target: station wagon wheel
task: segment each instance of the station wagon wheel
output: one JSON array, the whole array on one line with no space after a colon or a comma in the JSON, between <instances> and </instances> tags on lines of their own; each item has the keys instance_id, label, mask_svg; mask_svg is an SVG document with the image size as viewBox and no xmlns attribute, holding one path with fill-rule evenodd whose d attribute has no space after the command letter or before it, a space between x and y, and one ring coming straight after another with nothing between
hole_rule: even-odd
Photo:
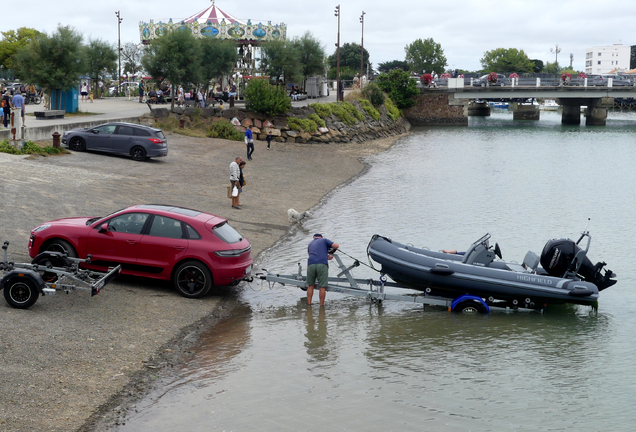
<instances>
[{"instance_id":1,"label":"station wagon wheel","mask_svg":"<svg viewBox=\"0 0 636 432\"><path fill-rule=\"evenodd\" d=\"M183 296L189 298L199 298L206 295L210 290L212 286L212 276L208 268L204 265L195 261L189 261L179 265L174 274L173 279L173 284L179 293Z\"/></svg>"},{"instance_id":2,"label":"station wagon wheel","mask_svg":"<svg viewBox=\"0 0 636 432\"><path fill-rule=\"evenodd\" d=\"M65 240L60 239L56 239L48 243L48 244L44 250L46 251L59 252L68 256L68 257L75 258L77 257L77 253L73 246Z\"/></svg>"},{"instance_id":3,"label":"station wagon wheel","mask_svg":"<svg viewBox=\"0 0 636 432\"><path fill-rule=\"evenodd\" d=\"M19 309L27 309L37 302L39 293L34 283L30 280L26 278L14 278L5 284L4 293L5 299L11 307Z\"/></svg>"},{"instance_id":4,"label":"station wagon wheel","mask_svg":"<svg viewBox=\"0 0 636 432\"><path fill-rule=\"evenodd\" d=\"M70 140L69 145L69 146L72 150L79 151L85 151L86 149L86 143L84 139L80 137L74 137Z\"/></svg>"},{"instance_id":5,"label":"station wagon wheel","mask_svg":"<svg viewBox=\"0 0 636 432\"><path fill-rule=\"evenodd\" d=\"M146 159L146 151L143 147L137 146L132 148L131 153L131 157L136 161L142 161Z\"/></svg>"}]
</instances>

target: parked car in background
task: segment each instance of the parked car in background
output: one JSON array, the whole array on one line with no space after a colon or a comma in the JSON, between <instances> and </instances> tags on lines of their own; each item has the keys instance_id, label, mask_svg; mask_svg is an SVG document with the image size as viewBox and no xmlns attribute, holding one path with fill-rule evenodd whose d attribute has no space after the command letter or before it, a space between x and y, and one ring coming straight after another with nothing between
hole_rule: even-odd
<instances>
[{"instance_id":1,"label":"parked car in background","mask_svg":"<svg viewBox=\"0 0 636 432\"><path fill-rule=\"evenodd\" d=\"M160 129L136 124L120 122L113 122L89 128L69 130L63 133L62 143L68 146L70 150L79 151L92 150L130 156L137 161L142 161L147 158L168 156L168 146L167 139Z\"/></svg>"},{"instance_id":2,"label":"parked car in background","mask_svg":"<svg viewBox=\"0 0 636 432\"><path fill-rule=\"evenodd\" d=\"M490 86L501 86L510 85L509 79L504 75L500 73L496 73L498 78L496 83L490 83ZM487 78L489 74L485 74L480 77L473 80L473 86L477 86L486 87L488 83Z\"/></svg>"},{"instance_id":3,"label":"parked car in background","mask_svg":"<svg viewBox=\"0 0 636 432\"><path fill-rule=\"evenodd\" d=\"M208 213L190 209L166 205L135 205L101 217L79 217L60 219L40 224L31 231L28 248L31 258L45 251L53 251L84 259L91 255L90 263L83 263L82 267L103 271L118 264L122 265L122 273L132 275L170 281L182 296L196 298L206 295L213 286L233 285L250 276L253 262L250 242L229 225L227 219Z\"/></svg>"},{"instance_id":4,"label":"parked car in background","mask_svg":"<svg viewBox=\"0 0 636 432\"><path fill-rule=\"evenodd\" d=\"M608 86L608 79L612 78L612 87L625 86L633 86L634 83L630 77L622 75L611 75L591 75L587 77L587 86Z\"/></svg>"}]
</instances>

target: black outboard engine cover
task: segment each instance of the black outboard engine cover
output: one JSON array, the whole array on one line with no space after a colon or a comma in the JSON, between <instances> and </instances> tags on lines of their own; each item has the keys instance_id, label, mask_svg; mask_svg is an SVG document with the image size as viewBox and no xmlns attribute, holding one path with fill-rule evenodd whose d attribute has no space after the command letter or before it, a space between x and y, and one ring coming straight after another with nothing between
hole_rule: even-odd
<instances>
[{"instance_id":1,"label":"black outboard engine cover","mask_svg":"<svg viewBox=\"0 0 636 432\"><path fill-rule=\"evenodd\" d=\"M557 277L564 277L567 272L573 272L577 264L575 258L577 254L581 249L575 242L569 239L562 238L549 240L544 247L542 252L540 261L541 265L549 275ZM604 275L600 272L606 263L601 261L595 265L585 256L578 270L577 275L587 282L590 282L596 285L599 291L615 284L616 280L609 280L614 275L610 270L606 270Z\"/></svg>"}]
</instances>

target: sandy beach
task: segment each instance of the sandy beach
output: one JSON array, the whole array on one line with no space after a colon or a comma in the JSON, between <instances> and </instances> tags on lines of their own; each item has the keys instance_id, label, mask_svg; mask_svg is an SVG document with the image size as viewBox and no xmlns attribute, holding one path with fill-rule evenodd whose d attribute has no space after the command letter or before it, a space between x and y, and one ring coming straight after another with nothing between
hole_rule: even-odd
<instances>
[{"instance_id":1,"label":"sandy beach","mask_svg":"<svg viewBox=\"0 0 636 432\"><path fill-rule=\"evenodd\" d=\"M12 309L4 301L0 307L0 361L3 365L0 371L0 432L102 430L139 397L162 371L181 361L197 340L197 335L231 313L233 289L222 289L202 299L191 300L180 297L167 283L121 276L94 299L82 292L41 298L27 311ZM2 194L0 239L10 241L10 261L28 261L26 246L30 229L40 223L56 218L84 215L103 215L129 205L141 203L165 203L203 210L228 218L231 224L251 241L255 258L292 230L303 228L289 224L286 213L290 207L302 212L318 205L333 190L364 172L365 166L360 157L387 150L399 137L395 137L358 144L274 144L269 152L264 142L257 142L254 158L245 169L247 185L241 198L243 209L233 210L226 195L230 162L237 156L245 156L245 145L240 142L192 138L171 134L169 138L170 152L167 158L138 163L127 158L91 153L75 153L62 157L34 158L0 154L0 166L5 174L0 190Z\"/></svg>"}]
</instances>

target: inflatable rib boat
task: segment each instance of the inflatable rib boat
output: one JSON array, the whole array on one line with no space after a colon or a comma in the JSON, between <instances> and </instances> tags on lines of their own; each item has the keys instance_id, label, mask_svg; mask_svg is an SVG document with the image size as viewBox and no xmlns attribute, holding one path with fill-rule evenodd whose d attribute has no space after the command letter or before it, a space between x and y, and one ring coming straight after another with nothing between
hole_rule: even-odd
<instances>
[{"instance_id":1,"label":"inflatable rib boat","mask_svg":"<svg viewBox=\"0 0 636 432\"><path fill-rule=\"evenodd\" d=\"M529 250L521 264L501 260L501 252L497 243L494 247L489 245L490 234L485 235L471 245L464 254L451 254L418 248L400 243L379 235L374 235L369 243L367 252L370 258L383 266L381 271L396 282L410 288L439 296L453 298L463 294L469 294L485 298L489 303L504 302L513 307L539 308L546 304L569 303L588 305L596 304L600 291L615 284L615 274L609 270L601 271L607 263L601 261L594 266L587 257L591 239L589 232L585 231L576 243L569 239L555 239L547 242L540 257ZM578 244L587 236L587 247L583 250Z\"/></svg>"}]
</instances>

